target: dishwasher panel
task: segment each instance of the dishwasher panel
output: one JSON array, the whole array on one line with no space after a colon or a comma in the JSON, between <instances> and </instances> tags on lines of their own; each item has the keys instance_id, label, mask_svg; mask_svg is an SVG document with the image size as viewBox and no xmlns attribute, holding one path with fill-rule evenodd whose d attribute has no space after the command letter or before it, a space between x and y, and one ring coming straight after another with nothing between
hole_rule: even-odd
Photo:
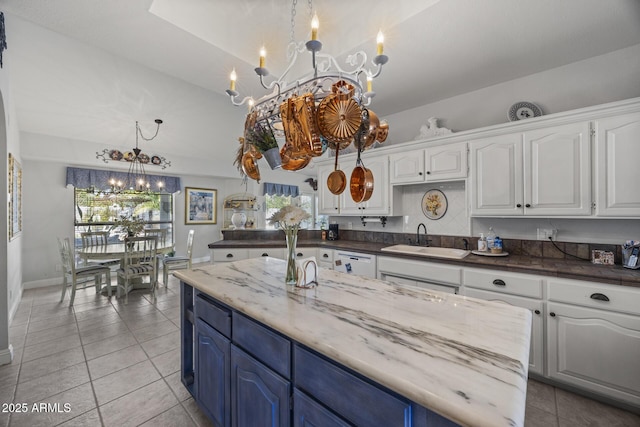
<instances>
[{"instance_id":1,"label":"dishwasher panel","mask_svg":"<svg viewBox=\"0 0 640 427\"><path fill-rule=\"evenodd\" d=\"M335 251L334 254L334 270L345 273L364 276L372 278L376 278L376 256L374 255L351 252Z\"/></svg>"}]
</instances>

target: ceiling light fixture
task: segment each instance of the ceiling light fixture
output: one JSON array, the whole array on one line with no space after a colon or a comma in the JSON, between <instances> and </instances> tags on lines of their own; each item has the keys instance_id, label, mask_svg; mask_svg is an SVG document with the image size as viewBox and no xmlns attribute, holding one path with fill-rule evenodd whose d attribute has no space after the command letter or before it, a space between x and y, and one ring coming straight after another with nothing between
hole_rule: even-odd
<instances>
[{"instance_id":1,"label":"ceiling light fixture","mask_svg":"<svg viewBox=\"0 0 640 427\"><path fill-rule=\"evenodd\" d=\"M111 178L109 182L112 192L122 192L126 191L143 192L151 192L151 186L146 174L144 164L149 162L148 156L141 154L142 150L138 146L138 136L145 141L152 141L158 134L160 125L164 122L160 119L155 119L157 126L155 134L149 138L144 137L140 128L138 121L136 121L136 144L131 153L127 153L132 157L126 159L130 164L125 182ZM158 185L160 192L163 187L163 183L159 181Z\"/></svg>"},{"instance_id":2,"label":"ceiling light fixture","mask_svg":"<svg viewBox=\"0 0 640 427\"><path fill-rule=\"evenodd\" d=\"M280 111L281 103L297 94L311 92L317 103L332 93L333 85L340 81L345 81L354 86L353 97L362 108L368 106L375 94L372 88L372 81L380 75L383 65L388 62L388 57L383 52L384 37L381 31L377 35L377 45L376 56L372 59L373 70L367 67L367 54L363 51L358 51L347 56L346 61L350 69L343 69L332 55L321 52L322 44L318 38L319 28L319 20L313 9L312 0L308 1L311 19L311 39L305 43L294 41L294 31L297 0L292 0L290 41L287 50L288 65L281 76L266 84L264 79L271 74L266 67L267 50L263 45L259 52L259 65L255 70L263 88L272 92L256 100L251 97L244 97L241 101L236 86L238 76L234 67L230 75L230 87L226 92L230 97L232 103L237 106L248 104L250 111L256 112L256 121L265 121L276 129L282 129ZM312 67L311 71L290 82L286 80L288 72L294 67L300 53L306 50L312 53Z\"/></svg>"}]
</instances>

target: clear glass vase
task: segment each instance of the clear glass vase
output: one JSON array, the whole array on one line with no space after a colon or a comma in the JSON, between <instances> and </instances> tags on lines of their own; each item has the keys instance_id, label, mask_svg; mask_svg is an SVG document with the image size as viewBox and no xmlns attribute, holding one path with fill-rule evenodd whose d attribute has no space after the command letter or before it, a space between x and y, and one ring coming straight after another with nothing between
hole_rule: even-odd
<instances>
[{"instance_id":1,"label":"clear glass vase","mask_svg":"<svg viewBox=\"0 0 640 427\"><path fill-rule=\"evenodd\" d=\"M285 231L287 250L287 261L285 281L286 285L296 285L297 281L296 256L297 231L293 230L286 230L285 228L284 233Z\"/></svg>"}]
</instances>

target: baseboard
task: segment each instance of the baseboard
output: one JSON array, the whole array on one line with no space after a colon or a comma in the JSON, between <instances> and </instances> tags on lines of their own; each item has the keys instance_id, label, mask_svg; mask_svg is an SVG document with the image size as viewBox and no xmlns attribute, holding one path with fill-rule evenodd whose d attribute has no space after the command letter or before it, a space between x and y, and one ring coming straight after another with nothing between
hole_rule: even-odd
<instances>
[{"instance_id":1,"label":"baseboard","mask_svg":"<svg viewBox=\"0 0 640 427\"><path fill-rule=\"evenodd\" d=\"M12 347L11 343L7 349L0 350L0 365L4 365L9 364L12 362L14 354L13 345Z\"/></svg>"},{"instance_id":2,"label":"baseboard","mask_svg":"<svg viewBox=\"0 0 640 427\"><path fill-rule=\"evenodd\" d=\"M43 279L29 282L23 282L23 290L30 289L40 288L57 285L61 285L61 278L51 278L47 279Z\"/></svg>"},{"instance_id":3,"label":"baseboard","mask_svg":"<svg viewBox=\"0 0 640 427\"><path fill-rule=\"evenodd\" d=\"M211 258L209 257L211 256L207 256L205 257L197 258L193 258L192 260L192 264L205 263L209 263Z\"/></svg>"}]
</instances>

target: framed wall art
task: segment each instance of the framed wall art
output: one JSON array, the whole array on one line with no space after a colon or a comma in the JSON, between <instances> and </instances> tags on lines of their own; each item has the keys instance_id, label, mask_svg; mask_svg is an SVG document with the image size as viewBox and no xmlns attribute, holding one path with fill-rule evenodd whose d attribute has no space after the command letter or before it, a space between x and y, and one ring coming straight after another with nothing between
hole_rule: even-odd
<instances>
[{"instance_id":1,"label":"framed wall art","mask_svg":"<svg viewBox=\"0 0 640 427\"><path fill-rule=\"evenodd\" d=\"M217 204L217 190L213 189L192 188L186 187L185 190L185 224L216 224L217 222L216 208Z\"/></svg>"},{"instance_id":2,"label":"framed wall art","mask_svg":"<svg viewBox=\"0 0 640 427\"><path fill-rule=\"evenodd\" d=\"M21 166L17 159L9 153L8 161L9 165L9 203L8 207L9 215L9 223L8 236L9 240L14 239L22 230L22 171Z\"/></svg>"}]
</instances>

